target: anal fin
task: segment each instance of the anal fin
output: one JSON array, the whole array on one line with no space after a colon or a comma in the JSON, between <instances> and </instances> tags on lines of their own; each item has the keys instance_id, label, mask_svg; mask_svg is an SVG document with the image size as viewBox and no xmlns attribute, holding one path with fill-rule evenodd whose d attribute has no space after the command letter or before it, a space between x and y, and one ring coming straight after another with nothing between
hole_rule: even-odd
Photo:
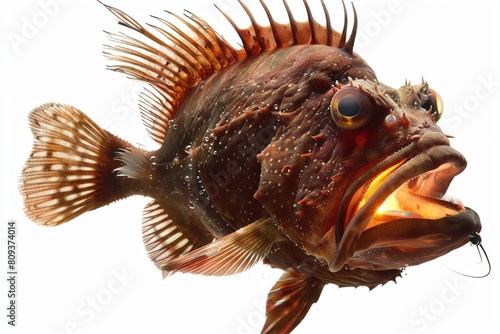
<instances>
[{"instance_id":1,"label":"anal fin","mask_svg":"<svg viewBox=\"0 0 500 334\"><path fill-rule=\"evenodd\" d=\"M209 232L191 225L187 227L184 219L174 209L163 203L156 200L151 200L145 207L143 211L142 228L143 241L149 257L152 260L156 267L160 269L171 261L187 253L211 242L213 239ZM165 277L170 272L164 271Z\"/></svg>"},{"instance_id":2,"label":"anal fin","mask_svg":"<svg viewBox=\"0 0 500 334\"><path fill-rule=\"evenodd\" d=\"M313 277L305 275L290 267L275 284L269 293L266 305L266 321L260 334L286 334L291 332L301 321L305 316L311 307L319 298L325 283Z\"/></svg>"},{"instance_id":3,"label":"anal fin","mask_svg":"<svg viewBox=\"0 0 500 334\"><path fill-rule=\"evenodd\" d=\"M284 239L284 237L273 222L268 218L263 218L213 242L167 263L162 269L168 272L172 271L216 276L231 275L247 270L265 257L275 243Z\"/></svg>"}]
</instances>

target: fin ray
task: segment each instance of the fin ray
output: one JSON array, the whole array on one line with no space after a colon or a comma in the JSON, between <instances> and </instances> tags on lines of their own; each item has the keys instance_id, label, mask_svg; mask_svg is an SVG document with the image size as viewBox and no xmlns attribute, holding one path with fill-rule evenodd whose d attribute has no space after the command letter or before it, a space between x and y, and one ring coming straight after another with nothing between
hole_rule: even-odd
<instances>
[{"instance_id":1,"label":"fin ray","mask_svg":"<svg viewBox=\"0 0 500 334\"><path fill-rule=\"evenodd\" d=\"M61 224L83 213L129 195L121 191L113 171L117 164L113 159L114 153L119 147L126 147L131 145L102 129L82 112L75 108L67 105L52 103L41 105L29 114L29 121L34 138L32 153L26 162L20 178L20 191L24 199L25 211L28 217L39 224L52 226Z\"/></svg>"},{"instance_id":2,"label":"fin ray","mask_svg":"<svg viewBox=\"0 0 500 334\"><path fill-rule=\"evenodd\" d=\"M202 246L212 241L213 237L206 231L196 229L191 225L188 227L184 226L183 219L173 209L168 207L166 204L156 200L153 200L145 206L143 213L142 228L143 241L149 257L152 260L156 267L160 269L174 259ZM170 272L164 271L165 276Z\"/></svg>"},{"instance_id":3,"label":"fin ray","mask_svg":"<svg viewBox=\"0 0 500 334\"><path fill-rule=\"evenodd\" d=\"M176 259L166 264L162 269L168 272L175 271L198 274L218 276L230 275L242 272L248 269L264 258L276 242L283 240L283 236L272 221L268 218L264 218L244 227L209 244Z\"/></svg>"},{"instance_id":4,"label":"fin ray","mask_svg":"<svg viewBox=\"0 0 500 334\"><path fill-rule=\"evenodd\" d=\"M187 11L183 17L167 11L167 19L154 16L155 24L142 25L125 13L115 8L104 5L119 19L119 24L132 30L140 36L136 38L125 34L108 33L108 38L112 43L106 46L105 56L113 62L109 69L127 74L133 78L148 82L153 89L146 89L139 102L144 125L154 141L161 145L165 137L168 123L189 91L213 73L221 70L234 63L266 51L288 46L314 43L340 47L344 45L346 21L344 24L344 31L340 33L332 29L330 19L326 5L322 2L323 13L326 19L326 27L318 23L306 0L303 2L307 13L307 21L301 22L295 20L293 10L283 1L290 22L282 24L276 21L264 0L259 1L269 20L269 26L258 25L254 12L247 7L243 0L238 1L251 22L250 27L240 28L229 15L217 7L222 14L233 27L241 41L242 49L236 48L215 32L212 27L201 18ZM351 48L354 38L346 44Z\"/></svg>"},{"instance_id":5,"label":"fin ray","mask_svg":"<svg viewBox=\"0 0 500 334\"><path fill-rule=\"evenodd\" d=\"M145 87L145 92L141 92L139 99L139 107L141 114L143 123L152 139L159 144L163 143L166 133L168 127L169 121L173 116L175 102L171 101L171 97L167 95L151 84L150 87Z\"/></svg>"},{"instance_id":6,"label":"fin ray","mask_svg":"<svg viewBox=\"0 0 500 334\"><path fill-rule=\"evenodd\" d=\"M269 293L266 305L266 321L260 334L283 333L289 333L300 323L307 313L312 305L318 300L325 283L315 278L303 274L290 267L275 284Z\"/></svg>"}]
</instances>

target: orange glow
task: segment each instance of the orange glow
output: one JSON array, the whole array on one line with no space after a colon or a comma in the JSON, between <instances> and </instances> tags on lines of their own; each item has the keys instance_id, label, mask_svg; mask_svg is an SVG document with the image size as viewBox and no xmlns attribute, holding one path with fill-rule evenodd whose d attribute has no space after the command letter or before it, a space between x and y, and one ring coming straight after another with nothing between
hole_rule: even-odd
<instances>
[{"instance_id":1,"label":"orange glow","mask_svg":"<svg viewBox=\"0 0 500 334\"><path fill-rule=\"evenodd\" d=\"M378 175L370 184L361 200L358 205L358 210L366 203L367 199L371 197L376 190L387 178L390 175L399 167L405 162L403 161L402 161L398 164L394 165Z\"/></svg>"},{"instance_id":2,"label":"orange glow","mask_svg":"<svg viewBox=\"0 0 500 334\"><path fill-rule=\"evenodd\" d=\"M389 211L396 211L401 210L399 202L392 193L382 204L377 210L376 213L379 214Z\"/></svg>"}]
</instances>

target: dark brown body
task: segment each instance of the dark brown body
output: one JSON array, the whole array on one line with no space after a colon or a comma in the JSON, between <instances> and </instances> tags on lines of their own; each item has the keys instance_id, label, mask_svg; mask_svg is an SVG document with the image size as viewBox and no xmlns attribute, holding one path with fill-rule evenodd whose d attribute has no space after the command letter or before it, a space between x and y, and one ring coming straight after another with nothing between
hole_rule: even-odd
<instances>
[{"instance_id":1,"label":"dark brown body","mask_svg":"<svg viewBox=\"0 0 500 334\"><path fill-rule=\"evenodd\" d=\"M220 232L218 236L224 235L242 227L265 215L266 211L261 202L255 198L262 177L267 178L267 173L275 172L265 170L261 175L264 158L257 159L258 154L268 147L272 140L277 140L283 131L289 131L295 140L286 143L288 151L282 154L276 147L272 153L286 155L275 167L281 173L282 167L310 152L315 143L311 137L332 122L328 108L333 93L331 88L336 81L347 82L348 78L360 72L374 75L364 61L334 48L323 46L296 46L263 54L236 64L204 81L189 94L170 123L164 143L160 149L154 153L158 165L167 164L177 160L172 172L164 173L170 189L172 184L181 189L194 189L186 198L192 198L192 203L204 211L214 211L214 221L208 224ZM293 126L305 122L313 123L315 127L297 128ZM289 184L287 191L292 191L295 184ZM159 197L168 198L169 194L160 193ZM211 203L204 201L206 197L210 197ZM330 140L338 140L334 134ZM215 208L210 210L210 204L214 204ZM298 178L291 178L297 184ZM332 68L331 63L339 64ZM342 57L348 58L342 63ZM355 63L355 69L349 69ZM201 197L199 191L205 192Z\"/></svg>"},{"instance_id":2,"label":"dark brown body","mask_svg":"<svg viewBox=\"0 0 500 334\"><path fill-rule=\"evenodd\" d=\"M229 234L267 215L271 212L289 237L296 238L276 245L276 251L267 257L267 262L284 270L291 267L330 283L341 285L367 285L374 287L399 275L399 269L376 273L367 279L365 271L362 281L356 282L357 272L350 270L346 273L331 273L312 257L306 255L296 243L305 237L292 234L300 230L292 226L301 205L297 203L313 189L321 190L334 181L328 173L321 173L319 165L335 163L335 156L323 156L323 161L310 161L304 156L313 152L318 140L314 136L328 130L328 138L321 138L323 147L334 148L338 139L328 108L333 94L331 87L337 82L346 83L361 73L369 79L375 79L375 74L363 60L340 49L319 45L315 46L297 46L266 53L237 64L203 82L190 93L169 125L164 144L153 154L156 165L153 172L150 196L166 203L176 202L174 210L203 234L210 240L212 233L219 237ZM309 224L299 229L320 235L333 228L335 223L334 209L328 225ZM310 178L305 191L297 188L304 182L302 178ZM264 157L262 151L272 152ZM309 221L300 219L301 225Z\"/></svg>"},{"instance_id":3,"label":"dark brown body","mask_svg":"<svg viewBox=\"0 0 500 334\"><path fill-rule=\"evenodd\" d=\"M448 139L436 124L442 112L438 96L425 82L415 86L407 84L397 89L379 83L372 69L353 52L357 20L347 41L345 22L342 34L333 30L324 4L326 27L317 24L306 0L307 22L296 22L285 1L290 24L278 24L262 0L270 26L260 26L244 3L239 2L253 24L242 30L224 13L241 38L242 49L236 49L216 34L201 18L170 15L171 22L160 19L160 26L153 26L159 37L119 10L109 7L123 25L139 34L139 38L118 34L108 34L115 46L107 47L106 56L117 64L109 68L150 83L139 103L146 129L161 148L150 152L137 148L102 129L82 112L68 105L49 103L34 109L29 118L35 145L20 178L27 216L43 225L59 225L89 211L130 195L143 195L152 198L143 211L143 239L149 257L164 275L181 272L209 275L228 275L242 272L261 260L285 271L268 295L263 333L291 333L319 297L325 284L374 287L396 278L404 267L429 261L478 238L481 224L474 211L445 196L449 184L466 166L465 157L449 146Z\"/></svg>"}]
</instances>

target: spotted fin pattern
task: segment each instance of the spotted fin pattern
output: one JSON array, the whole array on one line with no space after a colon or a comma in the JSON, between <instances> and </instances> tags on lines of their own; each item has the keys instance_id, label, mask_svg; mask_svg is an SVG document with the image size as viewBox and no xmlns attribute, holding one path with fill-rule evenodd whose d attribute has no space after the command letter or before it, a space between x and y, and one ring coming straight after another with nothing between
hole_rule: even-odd
<instances>
[{"instance_id":1,"label":"spotted fin pattern","mask_svg":"<svg viewBox=\"0 0 500 334\"><path fill-rule=\"evenodd\" d=\"M129 193L121 187L113 171L118 165L113 159L114 152L121 147L129 147L129 144L101 128L82 112L76 108L63 104L50 103L39 106L29 114L29 121L34 138L33 150L24 167L20 181L20 191L24 199L26 215L32 220L42 225L53 226L66 222L85 212L110 203L120 198L126 197Z\"/></svg>"}]
</instances>

